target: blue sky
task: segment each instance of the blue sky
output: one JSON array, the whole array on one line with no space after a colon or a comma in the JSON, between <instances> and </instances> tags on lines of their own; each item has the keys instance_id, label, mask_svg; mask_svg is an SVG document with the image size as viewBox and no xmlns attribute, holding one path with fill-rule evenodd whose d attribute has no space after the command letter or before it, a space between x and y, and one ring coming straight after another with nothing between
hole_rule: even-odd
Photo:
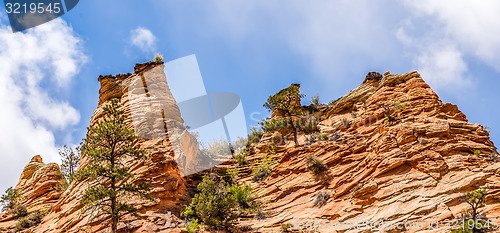
<instances>
[{"instance_id":1,"label":"blue sky","mask_svg":"<svg viewBox=\"0 0 500 233\"><path fill-rule=\"evenodd\" d=\"M0 102L5 109L0 122L0 128L4 131L0 139L0 149L4 163L0 167L1 182L0 191L16 184L22 169L32 156L39 154L48 162L58 162L57 149L65 144L76 144L83 138L91 116L97 105L99 85L97 79L98 75L133 72L134 63L150 61L156 52L162 54L167 61L195 54L208 92L232 92L240 95L249 126L258 124L252 118L264 118L269 114L262 106L268 96L293 83L301 83L301 91L307 95L303 103L308 104L312 96L319 92L320 101L325 103L338 98L360 85L367 73L371 71L401 73L417 70L445 102L456 104L467 116L470 122L486 125L490 128L492 140L498 144L500 139L500 124L496 120L499 115L500 35L500 4L496 1L379 1L263 1L206 0L164 1L107 1L85 0L61 18L22 33L11 34L4 12L0 18L0 67L5 72L0 78Z\"/></svg>"}]
</instances>

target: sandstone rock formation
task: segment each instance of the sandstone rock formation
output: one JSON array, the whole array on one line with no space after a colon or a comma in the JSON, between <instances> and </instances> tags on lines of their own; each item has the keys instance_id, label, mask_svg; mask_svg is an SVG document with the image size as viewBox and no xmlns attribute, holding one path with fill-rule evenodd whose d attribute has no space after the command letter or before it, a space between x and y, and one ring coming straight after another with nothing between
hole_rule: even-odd
<instances>
[{"instance_id":1,"label":"sandstone rock formation","mask_svg":"<svg viewBox=\"0 0 500 233\"><path fill-rule=\"evenodd\" d=\"M385 76L369 74L362 85L330 105L319 108L319 131L329 136L328 140L306 144L308 135L301 134L301 147L295 148L292 141L277 147L274 157L279 161L273 168L273 174L261 183L253 183L249 165L239 168L243 182L251 183L266 203L267 218L260 220L243 220L240 224L251 226L256 231L270 232L279 230L281 225L294 219L303 222L318 223L327 219L331 223L345 223L363 220L376 223L381 221L396 223L402 222L425 223L438 220L441 225L440 229L426 232L450 232L444 228L447 221L457 217L468 206L460 199L464 192L486 186L489 194L484 210L488 218L500 219L500 158L484 127L478 124L469 123L463 113L453 104L443 103L416 71L401 75L393 75L386 72ZM315 175L308 171L305 159L310 154L323 160L329 169L321 175ZM268 154L265 145L270 143L269 134L265 134L260 144L255 146L255 153L249 159L254 161ZM313 206L317 191L326 191L331 197L323 207ZM370 232L370 227L345 228L340 232ZM427 225L423 229L411 228L407 232L424 232ZM318 230L322 232L333 232L331 228Z\"/></svg>"},{"instance_id":2,"label":"sandstone rock formation","mask_svg":"<svg viewBox=\"0 0 500 233\"><path fill-rule=\"evenodd\" d=\"M43 209L49 209L59 198L62 192L60 189L61 182L64 178L60 171L59 165L55 163L44 164L41 156L36 154L25 167L22 173L18 183L15 188L20 195L18 203L25 206L30 210Z\"/></svg>"},{"instance_id":3,"label":"sandstone rock formation","mask_svg":"<svg viewBox=\"0 0 500 233\"><path fill-rule=\"evenodd\" d=\"M490 219L500 219L500 159L487 131L481 125L469 123L465 115L453 104L443 103L416 71L399 75L370 73L359 87L331 104L305 108L310 114L310 119L317 121L319 133L299 133L299 146L295 147L289 131L266 133L259 143L250 145L249 162L255 162L270 154L277 161L270 176L262 182L254 182L251 173L255 163L240 166L231 160L217 168L233 167L238 169L241 183L251 184L263 203L265 219L243 218L237 221L236 225L251 232L279 232L282 225L295 220L316 223L323 221L346 223L360 220L390 223L406 222L426 224L437 221L441 227L432 231L425 225L421 228L408 228L405 232L449 232L445 227L446 221L456 218L468 206L460 199L466 191L488 186L488 198L484 211ZM129 217L119 225L121 232L181 232L185 225L178 214L194 194L194 187L203 173L182 177L179 166L185 169L196 164L196 157L185 156L181 161L168 138L152 138L140 140L139 146L151 152L151 158L143 162L128 160L124 162L136 176L135 180L151 182L156 203L132 200L139 209L140 218ZM73 182L62 194L50 189L62 178L55 175L57 165L43 165L40 157L35 157L26 167L17 186L22 191L26 204L36 208L49 208L49 213L37 227L31 228L25 232L105 232L107 220L92 220L92 213L81 213L82 207L79 202L85 190L92 182ZM91 126L103 116L103 105L112 98L119 98L124 111L131 116L130 94L135 91L127 89L132 81L162 64L147 63L135 66L134 74L98 77L101 84L99 104L90 122ZM305 158L311 155L321 158L329 169L317 176L308 170ZM314 206L316 195L319 191L328 193L330 197L323 206ZM368 227L349 228L343 228L337 232L378 232ZM8 228L16 221L4 216L0 220L0 227ZM271 152L269 146L275 137L283 137ZM88 159L84 154L79 170L87 165ZM182 118L174 112L172 119L182 124ZM183 140L187 143L198 143L190 137ZM380 232L401 232L401 230L380 230ZM333 232L332 229L317 229L321 232ZM326 135L327 140L320 140L319 135ZM170 102L169 107L175 109L175 102ZM128 126L133 127L131 118Z\"/></svg>"},{"instance_id":4,"label":"sandstone rock formation","mask_svg":"<svg viewBox=\"0 0 500 233\"><path fill-rule=\"evenodd\" d=\"M57 202L62 192L61 187L61 182L64 178L60 171L59 165L55 163L45 164L40 155L35 155L22 171L18 184L14 187L20 195L16 202L16 204L25 206L29 211L42 210L42 211L49 210L55 202ZM8 211L1 216L0 217L0 231L13 228L15 222L11 213Z\"/></svg>"}]
</instances>

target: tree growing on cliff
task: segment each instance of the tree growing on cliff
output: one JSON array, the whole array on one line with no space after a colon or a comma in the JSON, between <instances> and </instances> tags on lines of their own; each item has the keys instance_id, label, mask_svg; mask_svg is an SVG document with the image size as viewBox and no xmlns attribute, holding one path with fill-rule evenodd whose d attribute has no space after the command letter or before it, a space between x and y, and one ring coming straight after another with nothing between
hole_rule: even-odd
<instances>
[{"instance_id":1,"label":"tree growing on cliff","mask_svg":"<svg viewBox=\"0 0 500 233\"><path fill-rule=\"evenodd\" d=\"M0 198L0 203L2 206L2 211L6 211L7 209L11 209L16 205L16 201L19 197L19 194L17 190L11 187L10 186Z\"/></svg>"},{"instance_id":2,"label":"tree growing on cliff","mask_svg":"<svg viewBox=\"0 0 500 233\"><path fill-rule=\"evenodd\" d=\"M61 158L62 163L61 164L61 171L62 175L66 178L68 184L71 184L75 178L76 172L77 169L80 161L81 155L81 143L80 146L79 146L74 149L70 147L65 146L59 150L59 154Z\"/></svg>"},{"instance_id":3,"label":"tree growing on cliff","mask_svg":"<svg viewBox=\"0 0 500 233\"><path fill-rule=\"evenodd\" d=\"M470 208L462 215L463 225L461 229L454 230L453 233L482 232L488 231L492 229L490 225L489 221L484 215L481 219L481 214L479 209L484 206L486 200L487 192L485 189L479 189L471 191L465 193L464 200L468 204Z\"/></svg>"},{"instance_id":4,"label":"tree growing on cliff","mask_svg":"<svg viewBox=\"0 0 500 233\"><path fill-rule=\"evenodd\" d=\"M143 150L139 149L136 145L139 139L135 134L133 129L129 129L125 124L126 116L119 108L119 104L117 99L112 99L110 103L103 107L105 114L102 119L88 128L87 136L82 147L82 153L90 157L90 161L78 174L78 179L88 179L93 182L90 188L86 190L81 202L89 210L98 210L96 217L109 217L111 220L111 229L113 233L117 232L117 227L118 223L123 216L127 214L136 215L137 209L132 205L125 202L133 196L153 201L152 196L148 194L149 190L149 184L145 183L137 183L131 182L134 176L123 162L125 158L130 156L136 159L146 159L149 155Z\"/></svg>"},{"instance_id":5,"label":"tree growing on cliff","mask_svg":"<svg viewBox=\"0 0 500 233\"><path fill-rule=\"evenodd\" d=\"M299 89L300 85L298 84L293 84L287 88L282 90L273 96L269 96L266 103L263 106L272 112L275 111L279 111L284 112L286 116L294 133L294 141L296 146L298 146L298 129L293 119L293 116L302 114L302 111L300 107L300 101L305 95L299 93Z\"/></svg>"}]
</instances>

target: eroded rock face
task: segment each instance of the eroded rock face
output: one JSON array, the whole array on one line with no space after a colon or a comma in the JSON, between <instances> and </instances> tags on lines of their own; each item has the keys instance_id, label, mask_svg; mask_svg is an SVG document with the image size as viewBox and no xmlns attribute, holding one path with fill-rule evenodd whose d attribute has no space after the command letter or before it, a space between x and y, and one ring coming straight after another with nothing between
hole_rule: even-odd
<instances>
[{"instance_id":1,"label":"eroded rock face","mask_svg":"<svg viewBox=\"0 0 500 233\"><path fill-rule=\"evenodd\" d=\"M383 77L375 74L369 75L362 85L330 105L319 108L321 119L319 123L320 133L327 133L330 139L307 144L308 135L301 134L299 140L302 146L295 148L291 139L288 144L276 148L275 159L279 162L274 166L272 175L261 183L253 183L249 166L240 167L242 181L250 183L266 203L267 218L260 220L244 220L239 224L252 227L256 231L270 232L278 231L282 223L289 223L293 218L300 221L319 222L327 219L333 223L363 220L374 222L420 222L441 221L442 227L446 220L456 218L468 207L460 198L468 191L487 186L489 195L484 211L489 218L500 219L500 189L499 156L484 127L478 124L469 123L463 113L453 104L444 104L415 71L402 75L392 75L388 73ZM305 159L310 154L323 160L330 169L319 175L315 175L308 171ZM317 191L326 191L331 197L323 207L313 206ZM256 161L267 154L265 144L254 145L255 153L248 160ZM355 229L345 229L344 232L365 232L369 227ZM417 229L408 229L407 233L421 231ZM319 230L323 232L332 232L331 228ZM441 228L435 232L450 232ZM264 135L265 140L270 135Z\"/></svg>"},{"instance_id":2,"label":"eroded rock face","mask_svg":"<svg viewBox=\"0 0 500 233\"><path fill-rule=\"evenodd\" d=\"M44 164L40 155L35 155L25 167L22 173L18 183L15 188L20 195L18 203L25 206L30 210L35 210L39 209L48 210L58 199L62 192L60 189L60 185L64 178L60 171L59 165L55 163Z\"/></svg>"},{"instance_id":3,"label":"eroded rock face","mask_svg":"<svg viewBox=\"0 0 500 233\"><path fill-rule=\"evenodd\" d=\"M278 132L266 134L259 144L252 144L250 149L249 164L243 166L227 163L219 167L235 167L239 169L240 182L250 184L261 198L266 217L262 219L240 219L237 225L256 232L278 232L283 224L293 220L315 222L328 220L332 223L363 220L371 222L410 222L427 224L436 220L443 224L445 220L457 217L468 206L460 199L465 192L485 186L489 187L487 203L483 210L489 218L500 219L500 166L498 153L483 126L470 123L456 105L442 102L416 71L400 75L369 73L360 87L329 105L307 109L319 122L318 126L321 134L327 135L328 140L319 141L317 135L299 133L300 146L295 147L291 135L274 148L275 154L269 152L269 144L272 138L283 136ZM180 232L184 225L178 213L193 194L192 184L201 178L181 177L175 151L168 139L143 139L138 146L149 151L153 157L143 162L131 160L125 161L125 165L131 168L136 180L151 182L153 195L158 199L155 204L132 199L139 211L140 218L127 217L119 226L120 232ZM40 225L28 231L33 232L104 232L108 224L104 221L89 221L89 213L82 214L79 202L86 188L93 183L75 182L57 198L44 199L52 208ZM124 111L130 116L129 85L132 79L161 64L148 63L136 66L134 74L100 77L101 86L99 104L91 120L91 126L103 116L102 106L112 98L119 98ZM54 184L57 178L47 179L44 186L29 187L42 173L51 174L39 157L35 157L24 170L18 187L32 193ZM252 181L252 162L257 161L271 153L276 161L271 176L259 183ZM316 176L308 170L305 159L309 154L322 159L329 169ZM323 206L314 206L317 191L326 192L331 196ZM180 166L191 166L196 163L195 158L186 157ZM368 228L344 229L339 232L367 232ZM88 157L83 156L79 170L88 163ZM412 228L405 232L423 232L429 228L422 229ZM0 227L16 223L0 220ZM443 228L426 232L449 232ZM332 232L332 229L319 229L320 232ZM189 137L185 143L197 143ZM132 119L127 123L132 127Z\"/></svg>"},{"instance_id":4,"label":"eroded rock face","mask_svg":"<svg viewBox=\"0 0 500 233\"><path fill-rule=\"evenodd\" d=\"M151 183L151 193L155 198L156 202L149 202L133 198L129 201L139 209L138 213L141 217L137 218L129 216L125 216L125 221L119 225L119 231L124 232L163 232L178 231L184 222L178 217L182 207L190 198L187 182L191 182L182 177L175 159L174 149L167 137L141 139L138 146L146 150L151 154L150 158L144 161L137 161L130 158L124 161L124 165L130 168L130 172L135 174L134 181ZM92 232L104 232L108 229L109 223L107 219L91 219L92 213L88 212L82 213L83 206L79 203L86 189L94 183L90 181L73 182L53 206L51 210L38 227L34 228L34 232L80 232L84 230ZM130 83L143 75L145 71L157 68L162 69L162 64L147 63L136 65L134 74L111 76L102 76L98 78L101 83L99 105L92 117L90 125L94 124L104 116L103 106L113 98L118 98L122 109L129 118L126 122L130 128L134 127L131 117L131 100L130 95L133 90L129 90ZM168 103L174 109L167 113L172 114L169 118L182 123L182 118L172 96ZM86 166L89 161L89 157L83 155L78 170ZM145 110L148 106L133 106ZM196 141L189 141L189 143L198 143Z\"/></svg>"}]
</instances>

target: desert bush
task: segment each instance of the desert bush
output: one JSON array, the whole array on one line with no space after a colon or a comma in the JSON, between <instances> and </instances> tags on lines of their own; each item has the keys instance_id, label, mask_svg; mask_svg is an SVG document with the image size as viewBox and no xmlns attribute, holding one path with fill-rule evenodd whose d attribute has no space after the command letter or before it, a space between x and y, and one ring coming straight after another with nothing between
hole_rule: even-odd
<instances>
[{"instance_id":1,"label":"desert bush","mask_svg":"<svg viewBox=\"0 0 500 233\"><path fill-rule=\"evenodd\" d=\"M263 133L261 129L257 129L254 127L253 127L249 136L248 141L249 144L254 143L255 143L259 142L263 135Z\"/></svg>"},{"instance_id":2,"label":"desert bush","mask_svg":"<svg viewBox=\"0 0 500 233\"><path fill-rule=\"evenodd\" d=\"M219 177L213 174L204 176L202 182L198 184L197 188L198 192L194 197L189 207L184 210L181 215L186 217L195 216L199 217L205 225L213 227L220 227L225 225L236 218L234 211L236 204L236 198L230 192L228 184Z\"/></svg>"},{"instance_id":3,"label":"desert bush","mask_svg":"<svg viewBox=\"0 0 500 233\"><path fill-rule=\"evenodd\" d=\"M318 130L318 121L314 119L310 119L312 120L308 120L303 124L301 123L297 124L297 127L299 131L306 133L310 133L317 132ZM300 122L302 122L301 120Z\"/></svg>"},{"instance_id":4,"label":"desert bush","mask_svg":"<svg viewBox=\"0 0 500 233\"><path fill-rule=\"evenodd\" d=\"M474 150L473 154L474 152L474 155L479 156L481 155L481 151L479 150Z\"/></svg>"},{"instance_id":5,"label":"desert bush","mask_svg":"<svg viewBox=\"0 0 500 233\"><path fill-rule=\"evenodd\" d=\"M289 232L290 228L292 227L291 224L292 223L282 223L281 226L281 232Z\"/></svg>"},{"instance_id":6,"label":"desert bush","mask_svg":"<svg viewBox=\"0 0 500 233\"><path fill-rule=\"evenodd\" d=\"M316 106L319 105L319 94L317 93L316 95L312 97L311 101L312 105Z\"/></svg>"},{"instance_id":7,"label":"desert bush","mask_svg":"<svg viewBox=\"0 0 500 233\"><path fill-rule=\"evenodd\" d=\"M306 157L306 163L308 167L308 170L313 172L313 173L317 175L324 171L325 171L328 169L327 165L324 164L323 161L316 157L311 155L310 155Z\"/></svg>"},{"instance_id":8,"label":"desert bush","mask_svg":"<svg viewBox=\"0 0 500 233\"><path fill-rule=\"evenodd\" d=\"M46 214L48 212L44 211L37 210L32 212L28 215L19 219L16 224L15 227L16 231L20 231L20 230L32 227L38 225Z\"/></svg>"},{"instance_id":9,"label":"desert bush","mask_svg":"<svg viewBox=\"0 0 500 233\"><path fill-rule=\"evenodd\" d=\"M318 141L325 141L329 139L329 134L325 133L322 133L318 135L317 138Z\"/></svg>"},{"instance_id":10,"label":"desert bush","mask_svg":"<svg viewBox=\"0 0 500 233\"><path fill-rule=\"evenodd\" d=\"M247 137L237 137L237 139L231 142L231 146L232 146L235 152L237 152L247 147L249 143L249 138Z\"/></svg>"},{"instance_id":11,"label":"desert bush","mask_svg":"<svg viewBox=\"0 0 500 233\"><path fill-rule=\"evenodd\" d=\"M16 204L12 209L12 213L15 217L19 218L24 217L28 215L28 212L26 206L18 204Z\"/></svg>"},{"instance_id":12,"label":"desert bush","mask_svg":"<svg viewBox=\"0 0 500 233\"><path fill-rule=\"evenodd\" d=\"M393 109L395 112L405 108L408 106L404 103L401 103L398 101L394 103L393 108Z\"/></svg>"},{"instance_id":13,"label":"desert bush","mask_svg":"<svg viewBox=\"0 0 500 233\"><path fill-rule=\"evenodd\" d=\"M272 166L274 163L274 161L271 156L267 156L263 158L262 159L260 163L252 172L253 177L254 181L261 181L268 177L272 172Z\"/></svg>"},{"instance_id":14,"label":"desert bush","mask_svg":"<svg viewBox=\"0 0 500 233\"><path fill-rule=\"evenodd\" d=\"M160 63L164 62L163 56L159 54L156 54L154 58L154 62L156 63Z\"/></svg>"},{"instance_id":15,"label":"desert bush","mask_svg":"<svg viewBox=\"0 0 500 233\"><path fill-rule=\"evenodd\" d=\"M190 223L186 225L186 231L189 233L193 233L197 232L197 230L201 225L202 224L198 223L198 219L194 219L190 221Z\"/></svg>"},{"instance_id":16,"label":"desert bush","mask_svg":"<svg viewBox=\"0 0 500 233\"><path fill-rule=\"evenodd\" d=\"M330 194L326 191L318 191L316 194L315 200L314 202L314 206L319 206L319 207L323 206L330 197Z\"/></svg>"},{"instance_id":17,"label":"desert bush","mask_svg":"<svg viewBox=\"0 0 500 233\"><path fill-rule=\"evenodd\" d=\"M242 188L236 185L231 185L230 190L231 194L234 195L235 198L238 205L241 209L248 209L252 207L252 204L255 199L256 198L252 195L253 190L250 186L245 184Z\"/></svg>"},{"instance_id":18,"label":"desert bush","mask_svg":"<svg viewBox=\"0 0 500 233\"><path fill-rule=\"evenodd\" d=\"M218 158L222 156L231 156L230 146L227 140L228 139L221 138L218 140L214 140L210 143L207 145L202 145L201 153L204 157L208 157L212 159L214 159Z\"/></svg>"},{"instance_id":19,"label":"desert bush","mask_svg":"<svg viewBox=\"0 0 500 233\"><path fill-rule=\"evenodd\" d=\"M247 163L246 158L250 153L248 149L247 148L243 148L240 150L234 155L235 159L239 165L245 165Z\"/></svg>"},{"instance_id":20,"label":"desert bush","mask_svg":"<svg viewBox=\"0 0 500 233\"><path fill-rule=\"evenodd\" d=\"M260 124L263 131L266 132L273 132L279 130L291 128L290 120L286 118L276 119L271 120L270 118L267 118L257 124Z\"/></svg>"},{"instance_id":21,"label":"desert bush","mask_svg":"<svg viewBox=\"0 0 500 233\"><path fill-rule=\"evenodd\" d=\"M343 118L341 121L341 125L345 127L347 127L349 124L349 120L347 118Z\"/></svg>"},{"instance_id":22,"label":"desert bush","mask_svg":"<svg viewBox=\"0 0 500 233\"><path fill-rule=\"evenodd\" d=\"M186 206L183 212L181 212L181 216L188 218L198 217L205 225L216 228L225 226L228 224L238 216L237 210L244 211L254 206L254 198L252 188L248 185L240 187L235 183L231 184L225 181L224 176L213 174L204 176L202 181L197 186L198 193L194 197L190 205Z\"/></svg>"},{"instance_id":23,"label":"desert bush","mask_svg":"<svg viewBox=\"0 0 500 233\"><path fill-rule=\"evenodd\" d=\"M229 168L227 169L222 169L217 171L217 173L218 177L222 179L225 182L230 185L236 184L239 173L237 168Z\"/></svg>"}]
</instances>

